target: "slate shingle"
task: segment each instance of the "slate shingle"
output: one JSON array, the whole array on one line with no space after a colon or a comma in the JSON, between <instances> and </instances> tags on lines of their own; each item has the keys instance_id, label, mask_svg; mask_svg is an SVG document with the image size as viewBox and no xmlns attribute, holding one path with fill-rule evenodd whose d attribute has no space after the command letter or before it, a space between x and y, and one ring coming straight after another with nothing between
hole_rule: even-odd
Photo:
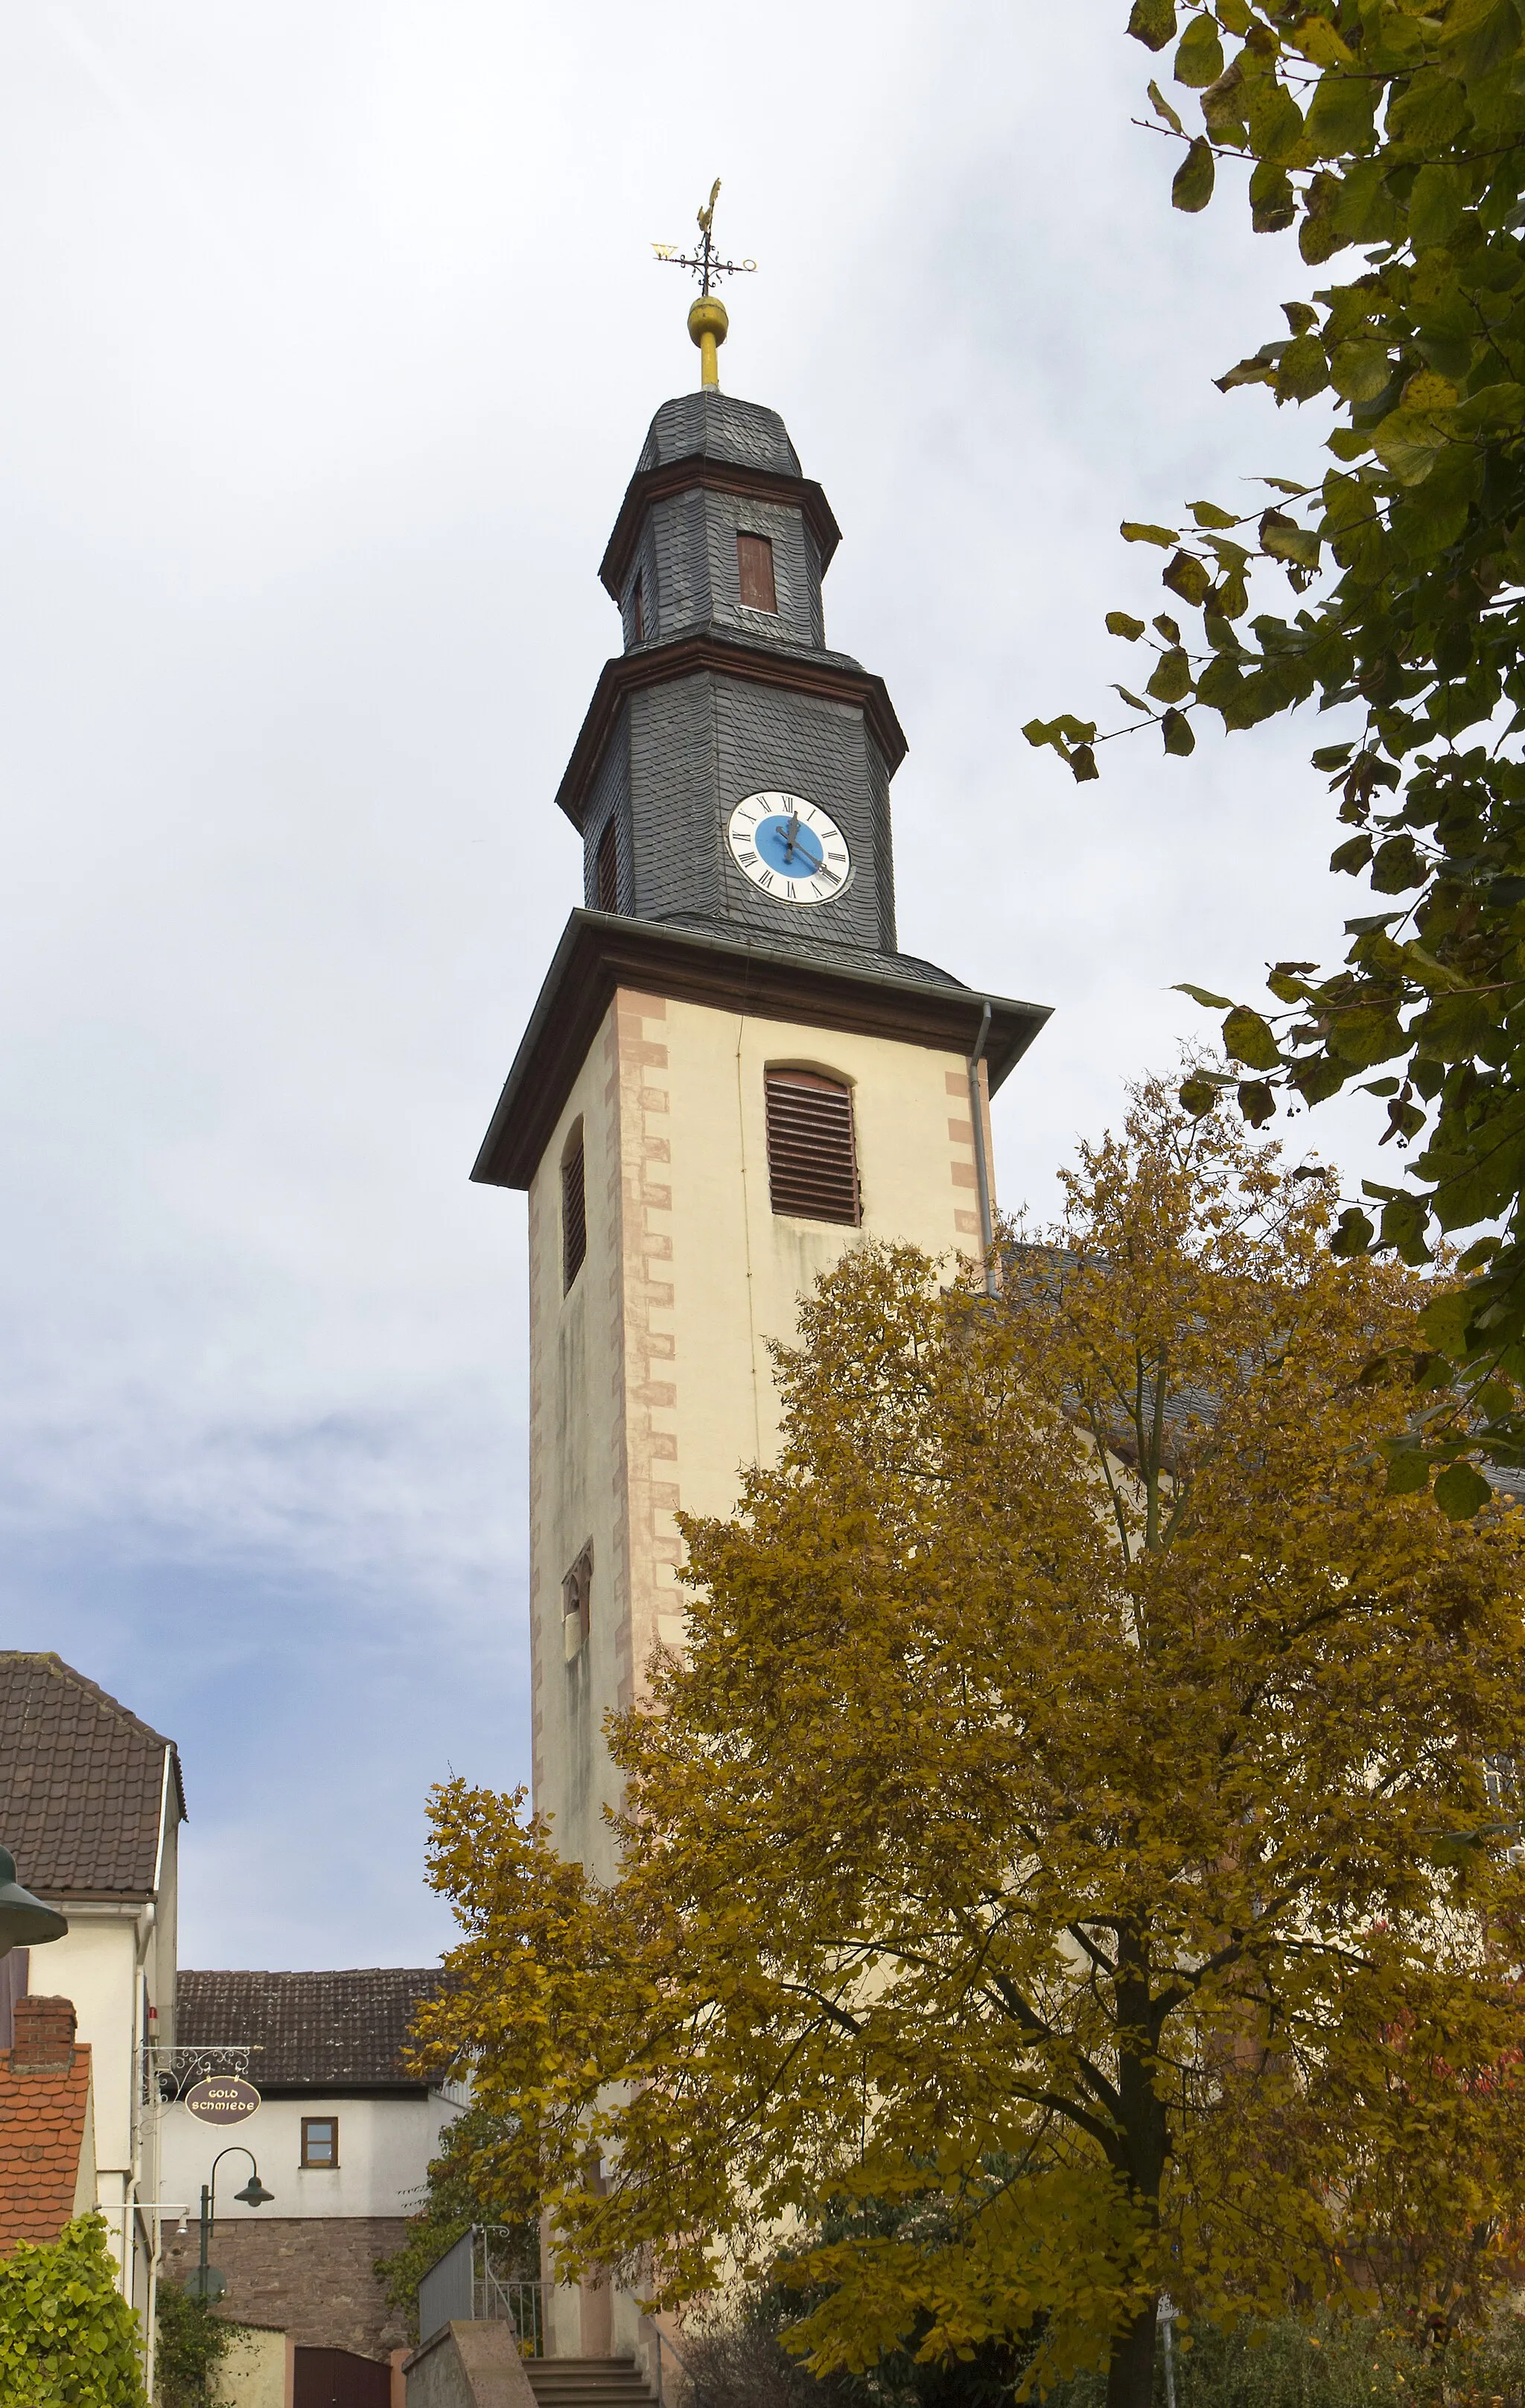
<instances>
[{"instance_id":1,"label":"slate shingle","mask_svg":"<svg viewBox=\"0 0 1525 2408\"><path fill-rule=\"evenodd\" d=\"M439 1988L439 1970L381 1968L326 1971L179 1971L177 1984L176 2033L179 2047L253 2044L249 2074L262 2092L281 2089L381 2089L418 2086L418 2076L407 2074L399 2060L415 2004Z\"/></svg>"},{"instance_id":2,"label":"slate shingle","mask_svg":"<svg viewBox=\"0 0 1525 2408\"><path fill-rule=\"evenodd\" d=\"M148 1898L152 1894L157 1863L166 1749L171 1761L170 1811L178 1820L186 1813L178 1762L173 1744L55 1655L0 1651L0 1843L11 1849L22 1883L49 1900L75 1896Z\"/></svg>"}]
</instances>

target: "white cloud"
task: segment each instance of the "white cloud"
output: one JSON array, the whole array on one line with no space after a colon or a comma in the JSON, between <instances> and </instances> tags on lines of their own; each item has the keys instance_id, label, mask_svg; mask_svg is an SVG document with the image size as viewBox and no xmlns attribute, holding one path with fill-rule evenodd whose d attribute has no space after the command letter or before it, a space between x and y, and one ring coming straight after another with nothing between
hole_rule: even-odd
<instances>
[{"instance_id":1,"label":"white cloud","mask_svg":"<svg viewBox=\"0 0 1525 2408\"><path fill-rule=\"evenodd\" d=\"M57 0L0 24L0 766L7 798L0 885L0 1491L9 1644L54 1645L181 1740L191 1792L186 1960L359 1961L414 1954L442 1928L416 1877L422 1788L447 1767L506 1784L525 1766L523 1208L465 1176L577 880L576 845L550 797L615 624L594 570L651 410L693 378L680 279L649 264L648 240L681 235L718 169L724 238L762 263L734 295L726 381L779 408L847 531L828 588L831 638L886 675L914 747L896 786L904 944L1057 1014L998 1111L1003 1193L1048 1206L1055 1161L1202 1022L1172 981L1252 987L1268 954L1327 953L1352 898L1322 875L1331 820L1298 734L1205 740L1189 766L1111 746L1104 782L1082 790L1017 734L1033 712L1095 708L1130 662L1100 630L1107 603L1153 600L1158 560L1122 550L1117 522L1317 458L1318 424L1209 384L1310 280L1284 244L1253 240L1232 203L1190 222L1170 212L1168 146L1131 125L1149 67L1111 0L1050 11L869 5L544 9L463 0L271 0L257 12L178 0Z\"/></svg>"}]
</instances>

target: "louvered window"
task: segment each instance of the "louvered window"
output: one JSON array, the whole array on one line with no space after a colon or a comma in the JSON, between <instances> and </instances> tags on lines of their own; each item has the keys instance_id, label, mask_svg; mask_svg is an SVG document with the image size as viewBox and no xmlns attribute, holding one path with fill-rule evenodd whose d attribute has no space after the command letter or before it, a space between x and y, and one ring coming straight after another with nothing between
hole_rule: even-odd
<instances>
[{"instance_id":1,"label":"louvered window","mask_svg":"<svg viewBox=\"0 0 1525 2408\"><path fill-rule=\"evenodd\" d=\"M633 596L633 624L634 644L640 645L645 643L644 580L638 573L634 583Z\"/></svg>"},{"instance_id":2,"label":"louvered window","mask_svg":"<svg viewBox=\"0 0 1525 2408\"><path fill-rule=\"evenodd\" d=\"M563 1292L571 1289L587 1254L587 1237L583 1138L579 1123L573 1147L564 1159L562 1168Z\"/></svg>"},{"instance_id":3,"label":"louvered window","mask_svg":"<svg viewBox=\"0 0 1525 2408\"><path fill-rule=\"evenodd\" d=\"M615 913L619 909L619 865L617 823L612 817L602 833L597 848L595 879L596 907L601 912Z\"/></svg>"},{"instance_id":4,"label":"louvered window","mask_svg":"<svg viewBox=\"0 0 1525 2408\"><path fill-rule=\"evenodd\" d=\"M782 1068L766 1072L766 1117L771 1200L773 1212L857 1226L861 1216L850 1089L845 1084L808 1071Z\"/></svg>"},{"instance_id":5,"label":"louvered window","mask_svg":"<svg viewBox=\"0 0 1525 2408\"><path fill-rule=\"evenodd\" d=\"M772 542L768 538L739 532L736 538L740 599L743 606L774 614L777 611Z\"/></svg>"}]
</instances>

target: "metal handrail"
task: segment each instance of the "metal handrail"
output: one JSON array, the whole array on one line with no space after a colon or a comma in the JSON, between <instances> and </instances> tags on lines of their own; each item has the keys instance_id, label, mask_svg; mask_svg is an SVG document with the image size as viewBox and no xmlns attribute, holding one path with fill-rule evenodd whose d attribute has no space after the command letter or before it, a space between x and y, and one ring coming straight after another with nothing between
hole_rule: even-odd
<instances>
[{"instance_id":1,"label":"metal handrail","mask_svg":"<svg viewBox=\"0 0 1525 2408\"><path fill-rule=\"evenodd\" d=\"M427 2309L435 2318L429 2331L437 2329L441 2313L510 2324L523 2358L539 2358L545 2355L543 2296L540 2281L499 2269L513 2262L504 2248L498 2267L492 2263L492 2243L519 2238L512 2227L474 2224L466 2229L419 2280L420 2331L425 2313L425 2290L453 2258L460 2268L447 2282L447 2296L457 2303L447 2307L436 2296Z\"/></svg>"},{"instance_id":2,"label":"metal handrail","mask_svg":"<svg viewBox=\"0 0 1525 2408\"><path fill-rule=\"evenodd\" d=\"M658 2408L664 2408L662 2350L667 2349L688 2379L691 2394L695 2403L700 2403L703 2398L697 2379L675 2344L663 2334L655 2318L649 2318L650 2329L657 2344L657 2395Z\"/></svg>"},{"instance_id":3,"label":"metal handrail","mask_svg":"<svg viewBox=\"0 0 1525 2408\"><path fill-rule=\"evenodd\" d=\"M473 2312L482 2318L509 2322L523 2356L539 2359L544 2354L542 2286L537 2280L499 2274L491 2264L490 2244L494 2234L508 2232L512 2228L477 2225L472 2229Z\"/></svg>"}]
</instances>

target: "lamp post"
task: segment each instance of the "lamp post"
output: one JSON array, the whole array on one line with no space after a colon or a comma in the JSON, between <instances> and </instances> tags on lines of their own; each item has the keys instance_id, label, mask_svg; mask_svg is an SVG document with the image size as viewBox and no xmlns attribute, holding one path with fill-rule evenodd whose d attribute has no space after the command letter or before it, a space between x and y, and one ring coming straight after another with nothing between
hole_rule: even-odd
<instances>
[{"instance_id":1,"label":"lamp post","mask_svg":"<svg viewBox=\"0 0 1525 2408\"><path fill-rule=\"evenodd\" d=\"M200 2206L200 2242L197 2295L205 2305L208 2304L208 2245L210 2230L215 2220L215 2189L217 2168L228 2154L242 2154L249 2157L252 2173L244 2188L234 2194L235 2200L252 2208L270 2202L275 2196L263 2186L252 2152L238 2144L233 2144L218 2153L212 2163L209 2183L202 2185Z\"/></svg>"},{"instance_id":2,"label":"lamp post","mask_svg":"<svg viewBox=\"0 0 1525 2408\"><path fill-rule=\"evenodd\" d=\"M19 1884L13 1856L9 1851L0 1846L0 1959L16 1947L40 1945L65 1936L69 1928L65 1917L47 1906Z\"/></svg>"}]
</instances>

